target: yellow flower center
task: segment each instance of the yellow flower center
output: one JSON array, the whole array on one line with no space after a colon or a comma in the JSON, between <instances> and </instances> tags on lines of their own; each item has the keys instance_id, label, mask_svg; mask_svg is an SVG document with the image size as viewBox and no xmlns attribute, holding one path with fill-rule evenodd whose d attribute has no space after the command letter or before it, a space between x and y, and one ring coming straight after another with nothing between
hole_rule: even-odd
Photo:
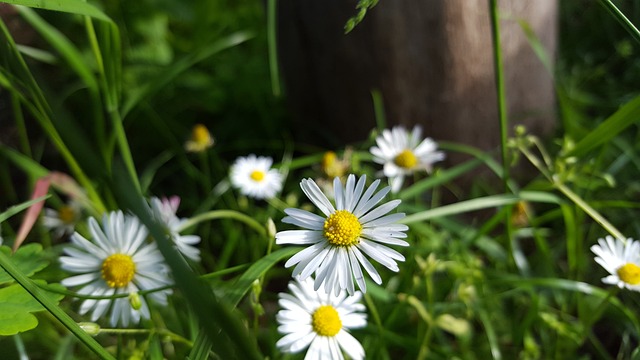
<instances>
[{"instance_id":1,"label":"yellow flower center","mask_svg":"<svg viewBox=\"0 0 640 360\"><path fill-rule=\"evenodd\" d=\"M192 133L192 140L196 143L203 146L207 146L212 141L211 136L208 130L204 125L200 124L196 124L193 128Z\"/></svg>"},{"instance_id":2,"label":"yellow flower center","mask_svg":"<svg viewBox=\"0 0 640 360\"><path fill-rule=\"evenodd\" d=\"M405 149L399 154L394 158L394 163L399 166L405 168L410 169L417 165L418 160L412 151L408 149Z\"/></svg>"},{"instance_id":3,"label":"yellow flower center","mask_svg":"<svg viewBox=\"0 0 640 360\"><path fill-rule=\"evenodd\" d=\"M323 305L318 308L312 315L312 328L318 335L323 336L329 336L333 337L339 332L342 327L342 323L340 319L339 315L336 309L329 305Z\"/></svg>"},{"instance_id":4,"label":"yellow flower center","mask_svg":"<svg viewBox=\"0 0 640 360\"><path fill-rule=\"evenodd\" d=\"M632 263L628 263L617 269L617 273L620 279L626 283L632 285L636 285L640 284L640 267Z\"/></svg>"},{"instance_id":5,"label":"yellow flower center","mask_svg":"<svg viewBox=\"0 0 640 360\"><path fill-rule=\"evenodd\" d=\"M328 241L332 245L345 247L353 245L359 242L359 238L362 230L362 226L355 215L346 210L338 210L327 218L324 223L324 235Z\"/></svg>"},{"instance_id":6,"label":"yellow flower center","mask_svg":"<svg viewBox=\"0 0 640 360\"><path fill-rule=\"evenodd\" d=\"M338 160L336 153L332 151L327 151L323 156L321 165L323 171L329 178L340 177L344 175L344 166L342 162Z\"/></svg>"},{"instance_id":7,"label":"yellow flower center","mask_svg":"<svg viewBox=\"0 0 640 360\"><path fill-rule=\"evenodd\" d=\"M63 223L68 224L73 224L75 219L75 211L69 206L64 206L59 209L58 214L59 218Z\"/></svg>"},{"instance_id":8,"label":"yellow flower center","mask_svg":"<svg viewBox=\"0 0 640 360\"><path fill-rule=\"evenodd\" d=\"M113 254L106 258L102 265L102 277L108 285L113 288L118 288L123 287L129 284L135 275L136 268L135 264L130 256L122 254Z\"/></svg>"},{"instance_id":9,"label":"yellow flower center","mask_svg":"<svg viewBox=\"0 0 640 360\"><path fill-rule=\"evenodd\" d=\"M265 176L265 173L262 171L258 170L254 170L250 175L251 179L257 182L259 182L263 180Z\"/></svg>"}]
</instances>

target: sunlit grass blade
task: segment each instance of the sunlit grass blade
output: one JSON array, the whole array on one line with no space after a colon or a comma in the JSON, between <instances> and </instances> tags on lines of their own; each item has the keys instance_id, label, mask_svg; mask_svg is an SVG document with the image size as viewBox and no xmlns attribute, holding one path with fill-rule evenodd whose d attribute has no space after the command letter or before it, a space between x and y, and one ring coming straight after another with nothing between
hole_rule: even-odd
<instances>
[{"instance_id":1,"label":"sunlit grass blade","mask_svg":"<svg viewBox=\"0 0 640 360\"><path fill-rule=\"evenodd\" d=\"M539 192L527 191L523 191L516 195L508 194L494 195L463 201L448 205L438 207L409 215L400 221L403 223L408 224L435 218L459 214L471 211L513 204L521 200L555 203L561 202L556 195Z\"/></svg>"},{"instance_id":2,"label":"sunlit grass blade","mask_svg":"<svg viewBox=\"0 0 640 360\"><path fill-rule=\"evenodd\" d=\"M26 7L17 7L18 11L25 20L38 31L38 32L52 47L56 49L69 65L78 75L92 92L96 93L98 90L98 84L91 70L82 56L79 50L65 36L39 16L34 10Z\"/></svg>"},{"instance_id":3,"label":"sunlit grass blade","mask_svg":"<svg viewBox=\"0 0 640 360\"><path fill-rule=\"evenodd\" d=\"M111 22L110 18L97 8L89 3L79 0L58 0L54 1L32 0L3 0L0 2L16 5L22 5L27 7L64 12L74 14L90 16L100 20Z\"/></svg>"},{"instance_id":4,"label":"sunlit grass blade","mask_svg":"<svg viewBox=\"0 0 640 360\"><path fill-rule=\"evenodd\" d=\"M625 29L639 44L640 42L640 31L636 27L616 6L611 0L599 0L600 4L606 8L609 12Z\"/></svg>"},{"instance_id":5,"label":"sunlit grass blade","mask_svg":"<svg viewBox=\"0 0 640 360\"><path fill-rule=\"evenodd\" d=\"M38 178L46 176L50 171L31 158L17 151L7 147L3 145L0 145L0 154L9 160L26 173L30 176L34 178Z\"/></svg>"},{"instance_id":6,"label":"sunlit grass blade","mask_svg":"<svg viewBox=\"0 0 640 360\"><path fill-rule=\"evenodd\" d=\"M79 339L83 343L101 359L114 359L96 340L79 327L75 321L67 314L42 290L20 271L4 253L0 251L0 266L19 284L59 321Z\"/></svg>"},{"instance_id":7,"label":"sunlit grass blade","mask_svg":"<svg viewBox=\"0 0 640 360\"><path fill-rule=\"evenodd\" d=\"M10 207L0 214L0 223L4 222L9 218L22 211L37 203L45 200L51 196L47 195L45 196L36 198L26 202L16 205Z\"/></svg>"},{"instance_id":8,"label":"sunlit grass blade","mask_svg":"<svg viewBox=\"0 0 640 360\"><path fill-rule=\"evenodd\" d=\"M638 119L640 119L640 96L637 96L623 106L617 111L605 120L595 129L590 132L577 143L574 148L568 151L564 156L569 157L573 156L578 157L583 157L590 151L610 141L621 132L630 126L638 123Z\"/></svg>"}]
</instances>

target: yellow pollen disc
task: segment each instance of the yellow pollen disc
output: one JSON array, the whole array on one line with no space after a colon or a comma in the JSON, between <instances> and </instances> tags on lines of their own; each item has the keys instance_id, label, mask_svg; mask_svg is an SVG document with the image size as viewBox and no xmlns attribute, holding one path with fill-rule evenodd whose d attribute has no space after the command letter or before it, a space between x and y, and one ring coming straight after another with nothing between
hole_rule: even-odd
<instances>
[{"instance_id":1,"label":"yellow pollen disc","mask_svg":"<svg viewBox=\"0 0 640 360\"><path fill-rule=\"evenodd\" d=\"M327 218L324 223L324 230L323 234L330 244L337 246L341 246L345 247L353 245L359 242L359 238L362 230L362 226L355 215L346 210L338 210Z\"/></svg>"},{"instance_id":2,"label":"yellow pollen disc","mask_svg":"<svg viewBox=\"0 0 640 360\"><path fill-rule=\"evenodd\" d=\"M312 315L312 328L318 335L323 336L328 336L332 337L336 335L340 330L342 328L342 324L338 313L336 309L329 305L323 305L318 308Z\"/></svg>"},{"instance_id":3,"label":"yellow pollen disc","mask_svg":"<svg viewBox=\"0 0 640 360\"><path fill-rule=\"evenodd\" d=\"M102 265L102 277L109 287L116 288L124 287L130 283L135 274L136 268L135 264L130 256L122 254L114 254L106 258Z\"/></svg>"},{"instance_id":4,"label":"yellow pollen disc","mask_svg":"<svg viewBox=\"0 0 640 360\"><path fill-rule=\"evenodd\" d=\"M259 182L263 180L265 176L265 173L262 171L258 170L254 170L250 175L251 179L257 182Z\"/></svg>"},{"instance_id":5,"label":"yellow pollen disc","mask_svg":"<svg viewBox=\"0 0 640 360\"><path fill-rule=\"evenodd\" d=\"M628 263L617 269L617 273L620 279L626 283L632 285L636 285L640 284L640 267L632 263Z\"/></svg>"},{"instance_id":6,"label":"yellow pollen disc","mask_svg":"<svg viewBox=\"0 0 640 360\"><path fill-rule=\"evenodd\" d=\"M212 141L211 136L208 130L204 125L200 124L196 124L193 128L192 133L192 140L197 143L201 145L206 145L210 143Z\"/></svg>"},{"instance_id":7,"label":"yellow pollen disc","mask_svg":"<svg viewBox=\"0 0 640 360\"><path fill-rule=\"evenodd\" d=\"M58 214L59 218L63 223L67 224L71 224L74 222L75 218L75 213L73 209L68 206L64 206L59 209Z\"/></svg>"},{"instance_id":8,"label":"yellow pollen disc","mask_svg":"<svg viewBox=\"0 0 640 360\"><path fill-rule=\"evenodd\" d=\"M411 169L412 168L418 163L418 161L416 157L412 151L408 149L405 149L399 154L394 158L394 163L399 166L403 168Z\"/></svg>"}]
</instances>

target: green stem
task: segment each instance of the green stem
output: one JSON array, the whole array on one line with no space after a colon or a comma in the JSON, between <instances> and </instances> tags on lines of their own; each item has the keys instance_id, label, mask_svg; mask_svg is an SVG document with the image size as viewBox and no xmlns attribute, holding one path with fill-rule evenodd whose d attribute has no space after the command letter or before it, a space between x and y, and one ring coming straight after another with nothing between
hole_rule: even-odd
<instances>
[{"instance_id":1,"label":"green stem","mask_svg":"<svg viewBox=\"0 0 640 360\"><path fill-rule=\"evenodd\" d=\"M500 125L501 150L503 170L503 180L505 193L509 192L508 182L509 180L509 167L507 142L508 132L507 105L504 81L504 72L502 60L500 40L499 19L497 0L489 0L492 30L493 50L493 55L497 100L499 121Z\"/></svg>"},{"instance_id":2,"label":"green stem","mask_svg":"<svg viewBox=\"0 0 640 360\"><path fill-rule=\"evenodd\" d=\"M640 43L640 32L630 20L615 6L611 0L599 0L600 4L606 8L610 13L629 33L636 41Z\"/></svg>"},{"instance_id":3,"label":"green stem","mask_svg":"<svg viewBox=\"0 0 640 360\"><path fill-rule=\"evenodd\" d=\"M613 236L624 241L626 239L621 232L578 195L565 185L562 182L557 175L552 175L539 159L534 155L524 146L519 146L519 150L554 186L579 207L588 215L599 224Z\"/></svg>"},{"instance_id":4,"label":"green stem","mask_svg":"<svg viewBox=\"0 0 640 360\"><path fill-rule=\"evenodd\" d=\"M267 28L268 50L271 85L273 94L277 97L281 95L277 54L277 33L276 29L277 25L277 0L267 0Z\"/></svg>"},{"instance_id":5,"label":"green stem","mask_svg":"<svg viewBox=\"0 0 640 360\"><path fill-rule=\"evenodd\" d=\"M239 220L255 230L261 235L266 235L266 231L263 225L258 222L251 217L242 213L232 210L213 210L193 217L186 221L177 231L180 232L203 221L228 218L229 219Z\"/></svg>"},{"instance_id":6,"label":"green stem","mask_svg":"<svg viewBox=\"0 0 640 360\"><path fill-rule=\"evenodd\" d=\"M49 296L45 293L16 267L8 256L0 251L0 266L20 285L68 329L83 343L92 351L102 359L114 359L101 345L81 328L77 324L77 323L49 298Z\"/></svg>"}]
</instances>

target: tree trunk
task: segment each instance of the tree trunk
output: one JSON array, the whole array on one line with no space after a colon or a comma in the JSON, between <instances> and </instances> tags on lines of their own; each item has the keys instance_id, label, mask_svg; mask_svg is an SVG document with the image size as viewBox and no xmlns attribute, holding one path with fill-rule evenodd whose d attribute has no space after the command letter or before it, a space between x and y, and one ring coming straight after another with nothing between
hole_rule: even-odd
<instances>
[{"instance_id":1,"label":"tree trunk","mask_svg":"<svg viewBox=\"0 0 640 360\"><path fill-rule=\"evenodd\" d=\"M365 140L375 124L371 94L372 89L378 89L383 96L388 126L421 124L425 135L438 140L454 141L487 150L496 149L500 143L500 136L494 75L489 8L488 0L382 0L350 34L344 35L343 25L355 12L355 0L327 0L319 1L279 0L279 41L280 61L288 99L296 119L296 140L330 147L341 146L345 143ZM524 124L532 134L548 135L555 123L555 94L551 75L534 53L517 20L521 19L528 23L545 46L549 59L553 60L556 48L557 14L557 0L532 1L500 1L501 18L500 25L510 128L517 124ZM447 166L459 163L466 156L448 153Z\"/></svg>"}]
</instances>

